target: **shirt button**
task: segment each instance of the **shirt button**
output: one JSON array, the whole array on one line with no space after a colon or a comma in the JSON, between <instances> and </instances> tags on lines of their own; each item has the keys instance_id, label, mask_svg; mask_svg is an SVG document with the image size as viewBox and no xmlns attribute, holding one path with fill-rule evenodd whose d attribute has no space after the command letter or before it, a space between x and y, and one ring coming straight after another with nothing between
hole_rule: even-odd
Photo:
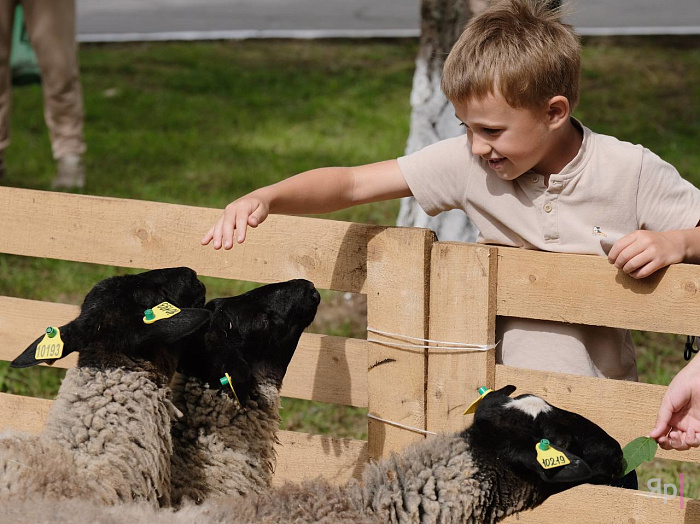
<instances>
[{"instance_id":1,"label":"shirt button","mask_svg":"<svg viewBox=\"0 0 700 524\"><path fill-rule=\"evenodd\" d=\"M550 213L551 212L553 207L552 206L550 203L546 203L543 207L543 208L546 213Z\"/></svg>"},{"instance_id":2,"label":"shirt button","mask_svg":"<svg viewBox=\"0 0 700 524\"><path fill-rule=\"evenodd\" d=\"M539 178L538 176L534 175L531 177L531 181L535 183L538 182Z\"/></svg>"}]
</instances>

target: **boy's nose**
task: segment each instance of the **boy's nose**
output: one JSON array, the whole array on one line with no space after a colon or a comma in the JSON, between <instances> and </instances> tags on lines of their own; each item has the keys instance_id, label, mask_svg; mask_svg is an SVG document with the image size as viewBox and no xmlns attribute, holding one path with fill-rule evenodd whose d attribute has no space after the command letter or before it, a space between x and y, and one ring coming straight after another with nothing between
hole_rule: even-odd
<instances>
[{"instance_id":1,"label":"boy's nose","mask_svg":"<svg viewBox=\"0 0 700 524\"><path fill-rule=\"evenodd\" d=\"M482 140L477 137L473 137L471 145L473 155L481 156L486 155L490 153L492 148L488 143Z\"/></svg>"}]
</instances>

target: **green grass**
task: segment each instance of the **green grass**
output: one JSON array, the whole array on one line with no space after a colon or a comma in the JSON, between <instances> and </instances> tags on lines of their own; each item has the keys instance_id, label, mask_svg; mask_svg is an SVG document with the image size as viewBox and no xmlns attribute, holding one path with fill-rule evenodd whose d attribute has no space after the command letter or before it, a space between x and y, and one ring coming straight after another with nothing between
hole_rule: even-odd
<instances>
[{"instance_id":1,"label":"green grass","mask_svg":"<svg viewBox=\"0 0 700 524\"><path fill-rule=\"evenodd\" d=\"M220 208L239 195L304 170L327 165L351 165L377 161L402 155L409 128L409 97L417 45L413 40L387 41L268 41L107 45L81 45L80 58L86 113L88 192L92 194L179 203ZM685 178L700 186L700 44L693 38L631 38L623 39L588 39L584 41L581 101L575 113L589 128L646 146L676 166ZM0 255L0 294L77 304L96 281L127 270L86 264ZM43 117L40 86L15 89L11 122L13 143L6 153L7 185L47 190L55 172ZM290 429L358 438L366 437L366 411L289 399L284 401L283 424ZM635 332L641 380L666 385L682 366L683 337ZM51 369L10 370L0 362L0 390L52 398L60 382L63 372ZM397 201L362 206L327 216L336 219L390 225L396 220ZM315 329L342 335L364 336L363 323L340 314L317 323ZM679 467L657 463L640 468L641 486L652 476L662 476L662 482L674 482ZM235 294L253 285L208 278L204 280L212 297ZM687 477L699 478L697 467L682 465ZM323 299L341 305L342 299L328 292ZM698 494L697 481L692 488L693 496Z\"/></svg>"}]
</instances>

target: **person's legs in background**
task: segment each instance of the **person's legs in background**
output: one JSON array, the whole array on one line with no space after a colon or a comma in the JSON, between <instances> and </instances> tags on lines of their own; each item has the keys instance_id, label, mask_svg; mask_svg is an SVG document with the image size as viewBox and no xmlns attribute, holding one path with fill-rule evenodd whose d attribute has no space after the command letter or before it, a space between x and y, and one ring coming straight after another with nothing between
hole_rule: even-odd
<instances>
[{"instance_id":1,"label":"person's legs in background","mask_svg":"<svg viewBox=\"0 0 700 524\"><path fill-rule=\"evenodd\" d=\"M49 130L53 156L57 162L58 172L52 184L53 188L83 188L85 181L85 173L82 158L86 148L83 136L83 101L77 57L75 0L22 0L28 30L32 46L37 56L41 72L45 109L45 119Z\"/></svg>"},{"instance_id":2,"label":"person's legs in background","mask_svg":"<svg viewBox=\"0 0 700 524\"><path fill-rule=\"evenodd\" d=\"M0 180L5 175L4 152L10 141L9 120L11 97L11 80L10 57L12 34L14 19L14 14L17 0L0 0Z\"/></svg>"}]
</instances>

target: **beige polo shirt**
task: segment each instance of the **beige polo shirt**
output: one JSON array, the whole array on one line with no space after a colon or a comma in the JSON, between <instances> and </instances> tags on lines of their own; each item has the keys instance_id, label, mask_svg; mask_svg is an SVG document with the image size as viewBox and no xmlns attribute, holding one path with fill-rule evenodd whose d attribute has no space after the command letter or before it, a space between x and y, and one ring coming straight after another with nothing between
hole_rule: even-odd
<instances>
[{"instance_id":1,"label":"beige polo shirt","mask_svg":"<svg viewBox=\"0 0 700 524\"><path fill-rule=\"evenodd\" d=\"M605 255L600 238L613 241L638 229L661 231L694 228L700 220L700 191L682 178L673 167L645 148L592 132L574 119L574 124L583 130L583 143L577 155L560 173L551 175L547 187L542 176L531 171L510 182L497 177L481 157L473 155L466 136L444 140L398 160L403 175L418 203L429 216L451 209L463 209L480 231L478 242L557 252ZM518 367L602 377L637 380L636 361L631 337L628 330L504 317L498 317L497 338L501 340L497 357L501 363Z\"/></svg>"}]
</instances>

